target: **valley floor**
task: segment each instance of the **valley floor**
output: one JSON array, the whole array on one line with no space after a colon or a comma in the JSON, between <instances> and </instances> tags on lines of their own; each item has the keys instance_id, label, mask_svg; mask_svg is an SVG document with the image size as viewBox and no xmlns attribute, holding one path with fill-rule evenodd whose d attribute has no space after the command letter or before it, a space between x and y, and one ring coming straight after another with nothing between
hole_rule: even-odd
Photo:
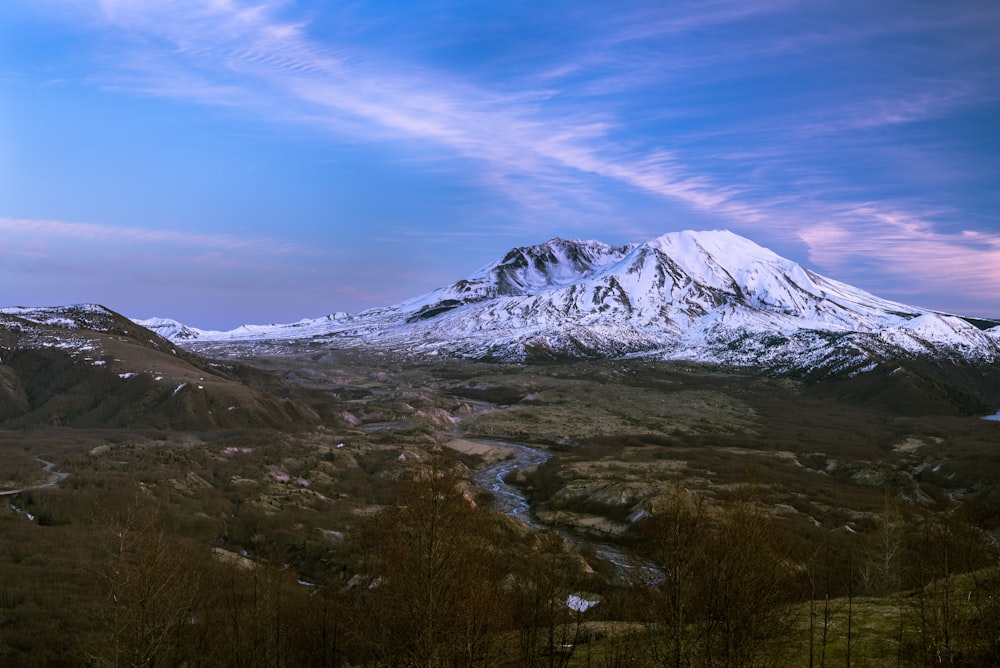
<instances>
[{"instance_id":1,"label":"valley floor","mask_svg":"<svg viewBox=\"0 0 1000 668\"><path fill-rule=\"evenodd\" d=\"M286 428L175 430L41 426L0 431L0 490L20 512L0 509L0 665L22 665L581 665L784 665L865 664L930 665L943 656L960 666L1000 659L1000 574L995 538L1000 522L996 423L946 410L907 414L863 379L827 385L687 364L597 361L529 366L450 361L418 362L352 353L306 353L250 360L258 368L291 381L322 405L323 420ZM600 602L587 610L565 604L572 597Z\"/></svg>"}]
</instances>

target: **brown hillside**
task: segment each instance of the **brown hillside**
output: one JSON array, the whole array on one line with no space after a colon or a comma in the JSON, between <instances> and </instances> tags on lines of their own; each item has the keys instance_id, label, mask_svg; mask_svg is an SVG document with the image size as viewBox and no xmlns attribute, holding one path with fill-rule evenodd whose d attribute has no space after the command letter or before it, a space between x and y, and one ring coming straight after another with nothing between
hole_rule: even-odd
<instances>
[{"instance_id":1,"label":"brown hillside","mask_svg":"<svg viewBox=\"0 0 1000 668\"><path fill-rule=\"evenodd\" d=\"M0 314L0 425L13 428L46 425L81 427L120 427L191 430L254 427L281 427L322 422L320 416L299 391L281 380L238 364L214 362L179 349L165 339L111 311L100 307L71 307L21 314Z\"/></svg>"}]
</instances>

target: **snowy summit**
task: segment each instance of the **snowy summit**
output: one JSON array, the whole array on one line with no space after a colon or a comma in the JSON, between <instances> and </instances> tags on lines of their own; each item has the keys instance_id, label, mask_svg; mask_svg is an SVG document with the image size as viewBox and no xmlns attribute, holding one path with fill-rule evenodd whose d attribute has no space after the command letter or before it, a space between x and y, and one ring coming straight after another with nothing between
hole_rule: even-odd
<instances>
[{"instance_id":1,"label":"snowy summit","mask_svg":"<svg viewBox=\"0 0 1000 668\"><path fill-rule=\"evenodd\" d=\"M352 315L339 314L287 325L245 326L229 332L201 332L172 321L151 320L139 322L174 340L220 344L309 340L333 347L371 346L410 353L521 361L532 358L635 356L759 366L781 370L821 368L830 371L860 371L873 365L876 358L930 354L986 362L1000 359L1000 325L967 319L889 301L811 271L729 231L686 231L667 234L639 245L613 246L596 241L554 239L539 245L513 249L504 258L451 285L401 303Z\"/></svg>"}]
</instances>

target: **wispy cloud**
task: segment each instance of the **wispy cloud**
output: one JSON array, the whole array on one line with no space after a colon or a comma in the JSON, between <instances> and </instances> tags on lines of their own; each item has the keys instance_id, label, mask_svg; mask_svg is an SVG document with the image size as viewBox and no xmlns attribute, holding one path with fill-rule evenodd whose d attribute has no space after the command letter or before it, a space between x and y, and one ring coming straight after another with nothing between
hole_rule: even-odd
<instances>
[{"instance_id":1,"label":"wispy cloud","mask_svg":"<svg viewBox=\"0 0 1000 668\"><path fill-rule=\"evenodd\" d=\"M246 322L249 309L261 316L294 321L305 313L321 314L324 297L332 285L350 281L351 267L342 270L333 260L340 259L336 249L300 248L279 240L181 232L39 219L0 218L0 303L29 305L95 302L134 316L171 315L202 326L233 327Z\"/></svg>"},{"instance_id":2,"label":"wispy cloud","mask_svg":"<svg viewBox=\"0 0 1000 668\"><path fill-rule=\"evenodd\" d=\"M909 91L905 89L889 95L879 92L869 93L850 103L835 103L806 119L802 119L793 126L798 136L823 135L838 135L857 130L869 130L892 126L915 123L938 118L966 106L992 99L1000 99L1000 93L992 90L990 86L975 85L970 81L922 81L918 86L911 84Z\"/></svg>"},{"instance_id":3,"label":"wispy cloud","mask_svg":"<svg viewBox=\"0 0 1000 668\"><path fill-rule=\"evenodd\" d=\"M598 176L658 197L671 199L697 209L734 213L747 209L745 204L734 206L735 189L714 184L710 177L690 175L680 159L660 149L624 148L612 138L623 125L611 112L573 113L566 106L540 104L548 93L526 90L515 95L501 94L441 73L334 51L309 39L304 22L279 19L284 3L274 2L246 6L229 0L206 3L178 0L154 5L126 0L102 0L105 14L115 27L144 38L142 57L132 60L142 70L132 83L135 91L225 105L251 100L265 108L271 98L258 92L261 86L277 91L295 108L271 111L308 122L338 127L339 122L364 128L369 139L406 138L430 142L478 165L482 180L500 188L528 209L552 201L548 193L555 184L563 196L575 189L584 200L594 195L574 174ZM149 52L150 39L162 46L158 52ZM120 72L114 85L127 85Z\"/></svg>"},{"instance_id":4,"label":"wispy cloud","mask_svg":"<svg viewBox=\"0 0 1000 668\"><path fill-rule=\"evenodd\" d=\"M1000 234L965 230L954 233L940 232L931 221L878 203L865 203L842 210L838 215L821 224L804 227L798 235L808 248L810 260L818 265L835 269L846 279L854 275L860 280L884 282L884 288L901 295L936 295L937 307L944 308L946 304L964 301L990 304L996 316L1000 309Z\"/></svg>"},{"instance_id":5,"label":"wispy cloud","mask_svg":"<svg viewBox=\"0 0 1000 668\"><path fill-rule=\"evenodd\" d=\"M137 0L100 0L108 23L135 39L132 79L122 70L116 75L115 86L131 85L137 92L189 99L204 103L255 107L259 112L342 132L369 141L392 139L416 140L464 159L467 166L475 166L480 180L530 210L557 206L572 195L589 208L597 197L588 178L594 176L746 226L754 226L777 212L770 210L775 200L786 202L794 195L764 192L750 180L721 181L709 171L697 169L681 147L665 145L663 134L656 141L623 142L628 125L615 102L588 105L586 114L573 109L574 91L537 89L498 92L455 76L346 47L338 49L312 39L305 19L284 17L290 4L279 0L249 4L235 0L141 2ZM920 82L911 90L902 85L895 95L866 94L848 106L832 107L817 97L815 109L773 114L700 130L731 136L754 131L800 137L847 132L918 121L944 113L981 93L982 87L959 81ZM603 59L626 63L644 51L615 51L621 44L760 19L797 5L785 0L748 6L738 2L697 3L674 10L628 14L596 47ZM839 39L822 33L779 42L778 51L803 51L810 43L864 38L869 32L843 26ZM653 51L644 55L645 69L671 67L670 54ZM729 59L746 47L774 49L741 36L738 44L723 49ZM880 26L874 31L927 29L906 18L890 27ZM577 70L571 62L542 70L569 74ZM750 163L734 163L738 169L753 169Z\"/></svg>"},{"instance_id":6,"label":"wispy cloud","mask_svg":"<svg viewBox=\"0 0 1000 668\"><path fill-rule=\"evenodd\" d=\"M293 245L262 239L243 239L221 235L194 234L168 230L156 230L133 227L120 227L89 223L0 217L0 229L9 243L14 239L51 243L69 240L81 240L104 244L119 244L124 243L132 245L174 244L194 248L221 251L253 251L273 253L287 253L295 249Z\"/></svg>"},{"instance_id":7,"label":"wispy cloud","mask_svg":"<svg viewBox=\"0 0 1000 668\"><path fill-rule=\"evenodd\" d=\"M659 6L651 13L641 12L626 16L627 26L615 32L614 40L619 42L646 40L650 38L681 34L727 24L740 23L749 19L767 15L796 4L796 0L774 0L767 2L734 2L730 0L716 0L688 3L673 3L665 9Z\"/></svg>"}]
</instances>

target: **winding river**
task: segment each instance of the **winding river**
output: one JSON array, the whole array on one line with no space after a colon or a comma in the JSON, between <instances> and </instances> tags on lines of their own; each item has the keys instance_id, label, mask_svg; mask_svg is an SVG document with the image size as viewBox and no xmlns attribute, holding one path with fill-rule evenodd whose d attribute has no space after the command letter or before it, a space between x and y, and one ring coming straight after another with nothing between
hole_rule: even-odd
<instances>
[{"instance_id":1,"label":"winding river","mask_svg":"<svg viewBox=\"0 0 1000 668\"><path fill-rule=\"evenodd\" d=\"M0 491L0 496L10 496L19 494L28 491L51 487L55 486L64 480L70 474L53 470L55 464L35 455L35 459L43 465L43 471L52 475L52 478L46 482L17 489L12 490Z\"/></svg>"},{"instance_id":2,"label":"winding river","mask_svg":"<svg viewBox=\"0 0 1000 668\"><path fill-rule=\"evenodd\" d=\"M617 546L580 536L569 531L544 524L534 516L527 498L520 490L506 482L507 476L518 469L539 465L549 460L552 454L538 447L510 441L473 438L464 439L485 445L509 448L512 454L508 458L477 470L474 477L477 487L493 492L495 509L518 519L534 530L554 529L560 536L578 547L588 546L598 558L614 565L619 577L623 577L635 567L636 561ZM640 564L643 573L651 570L646 564Z\"/></svg>"},{"instance_id":3,"label":"winding river","mask_svg":"<svg viewBox=\"0 0 1000 668\"><path fill-rule=\"evenodd\" d=\"M506 441L479 439L466 439L473 442L493 446L498 446L510 449L512 455L508 458L485 467L477 471L474 478L477 485L482 489L490 491L494 494L494 507L498 510L519 519L532 528L538 530L545 528L532 514L528 500L518 489L506 482L506 477L515 470L542 464L550 458L550 454L538 448L519 443Z\"/></svg>"}]
</instances>

